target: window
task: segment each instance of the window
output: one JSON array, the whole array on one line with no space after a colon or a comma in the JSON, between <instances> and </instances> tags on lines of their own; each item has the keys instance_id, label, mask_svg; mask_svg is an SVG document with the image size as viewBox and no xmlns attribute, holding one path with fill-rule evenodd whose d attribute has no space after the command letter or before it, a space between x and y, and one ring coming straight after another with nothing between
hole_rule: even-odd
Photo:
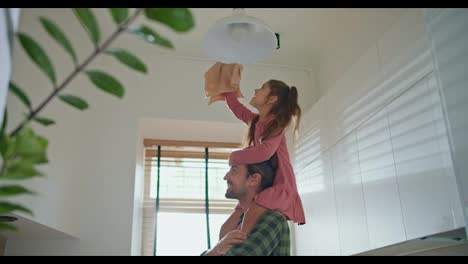
<instances>
[{"instance_id":1,"label":"window","mask_svg":"<svg viewBox=\"0 0 468 264\"><path fill-rule=\"evenodd\" d=\"M234 210L238 200L225 199L226 184L223 178L229 169L228 158L232 151L239 149L239 143L222 143L152 140L145 140L145 180L143 218L143 255L198 255L218 241L219 230L222 224Z\"/></svg>"}]
</instances>

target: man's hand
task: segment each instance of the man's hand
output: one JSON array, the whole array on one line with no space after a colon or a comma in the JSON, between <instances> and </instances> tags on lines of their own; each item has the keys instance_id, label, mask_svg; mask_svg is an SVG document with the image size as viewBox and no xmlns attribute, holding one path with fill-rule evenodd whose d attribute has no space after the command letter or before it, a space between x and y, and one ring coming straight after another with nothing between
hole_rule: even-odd
<instances>
[{"instance_id":1,"label":"man's hand","mask_svg":"<svg viewBox=\"0 0 468 264\"><path fill-rule=\"evenodd\" d=\"M228 251L230 250L233 245L243 242L247 237L247 234L242 231L238 230L234 230L230 232L217 243L215 247L210 250L206 253L206 256L219 256L223 255Z\"/></svg>"}]
</instances>

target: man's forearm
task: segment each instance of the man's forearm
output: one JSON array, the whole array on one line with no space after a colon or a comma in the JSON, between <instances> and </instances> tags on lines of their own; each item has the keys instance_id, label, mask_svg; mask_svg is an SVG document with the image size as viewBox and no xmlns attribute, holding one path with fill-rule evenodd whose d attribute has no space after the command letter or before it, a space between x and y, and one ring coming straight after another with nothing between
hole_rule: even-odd
<instances>
[{"instance_id":1,"label":"man's forearm","mask_svg":"<svg viewBox=\"0 0 468 264\"><path fill-rule=\"evenodd\" d=\"M215 250L211 249L209 250L208 250L203 253L202 252L202 256L221 256L221 254L217 253Z\"/></svg>"}]
</instances>

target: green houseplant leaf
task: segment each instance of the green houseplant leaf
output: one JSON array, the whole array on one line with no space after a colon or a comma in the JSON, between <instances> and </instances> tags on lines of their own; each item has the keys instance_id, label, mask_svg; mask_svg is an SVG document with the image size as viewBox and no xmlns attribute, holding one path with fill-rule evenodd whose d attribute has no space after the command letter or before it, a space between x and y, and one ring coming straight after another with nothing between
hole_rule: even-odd
<instances>
[{"instance_id":1,"label":"green houseplant leaf","mask_svg":"<svg viewBox=\"0 0 468 264\"><path fill-rule=\"evenodd\" d=\"M0 232L1 230L10 231L17 231L17 229L14 225L6 223L0 223Z\"/></svg>"},{"instance_id":2,"label":"green houseplant leaf","mask_svg":"<svg viewBox=\"0 0 468 264\"><path fill-rule=\"evenodd\" d=\"M58 85L54 66L46 53L36 41L25 33L16 33L21 45L29 57L52 82L54 90L34 110L26 93L14 83L10 83L10 90L28 108L29 112L10 134L5 131L7 120L7 110L4 111L4 119L0 133L0 152L2 156L2 162L0 172L0 181L9 181L24 180L43 175L36 169L36 165L48 162L46 153L49 140L36 134L32 129L28 128L28 123L33 120L44 125L50 125L56 122L38 115L51 100L58 96L62 101L81 110L88 108L87 102L80 98L72 95L62 95L62 90L81 72L85 73L93 84L104 91L120 98L124 96L125 90L122 84L114 77L102 71L84 69L99 55L105 52L114 57L122 63L135 70L146 73L147 69L146 65L130 51L119 49L106 50L115 39L133 22L140 16L144 14L151 20L159 22L178 32L188 31L193 25L193 18L189 10L184 8L162 8L138 9L135 13L129 16L129 8L111 8L110 11L113 21L119 25L111 35L102 40L102 46L99 46L101 38L98 22L90 8L77 8L72 11L89 36L96 47L81 64L77 66L77 55L70 41L58 24L44 17L40 17L40 22L45 30L66 52L72 59L75 64L75 69L68 74L62 83ZM166 38L158 34L149 27L141 26L129 32L151 43L168 48L173 48L172 43ZM35 194L21 185L0 185L0 198L26 194ZM0 215L18 211L24 212L32 215L32 211L21 205L0 200ZM16 230L16 226L6 223L0 223L0 231L9 230Z\"/></svg>"},{"instance_id":3,"label":"green houseplant leaf","mask_svg":"<svg viewBox=\"0 0 468 264\"><path fill-rule=\"evenodd\" d=\"M149 42L153 44L157 44L167 48L172 48L174 47L172 43L167 39L161 36L155 32L150 28L146 26L141 26L130 30L130 32L134 34L144 40Z\"/></svg>"},{"instance_id":4,"label":"green houseplant leaf","mask_svg":"<svg viewBox=\"0 0 468 264\"><path fill-rule=\"evenodd\" d=\"M90 71L86 71L86 73L91 81L99 88L106 92L121 98L123 97L125 91L124 88L120 82L116 79L110 75L101 71L96 70L92 70Z\"/></svg>"},{"instance_id":5,"label":"green houseplant leaf","mask_svg":"<svg viewBox=\"0 0 468 264\"><path fill-rule=\"evenodd\" d=\"M110 8L111 15L113 19L116 24L119 24L125 21L128 17L128 8Z\"/></svg>"},{"instance_id":6,"label":"green houseplant leaf","mask_svg":"<svg viewBox=\"0 0 468 264\"><path fill-rule=\"evenodd\" d=\"M145 64L137 57L131 53L125 50L121 49L111 49L107 51L106 52L106 53L113 56L121 62L131 68L138 71L145 73L147 72L147 68Z\"/></svg>"},{"instance_id":7,"label":"green houseplant leaf","mask_svg":"<svg viewBox=\"0 0 468 264\"><path fill-rule=\"evenodd\" d=\"M21 44L24 49L33 62L45 73L54 85L56 83L56 79L55 72L54 68L49 58L45 52L38 43L31 38L31 37L24 33L18 33L18 37Z\"/></svg>"},{"instance_id":8,"label":"green houseplant leaf","mask_svg":"<svg viewBox=\"0 0 468 264\"><path fill-rule=\"evenodd\" d=\"M72 58L75 64L77 63L77 59L76 54L70 42L64 33L55 23L48 19L44 17L40 17L40 21L45 29L52 38L58 42L68 53Z\"/></svg>"},{"instance_id":9,"label":"green houseplant leaf","mask_svg":"<svg viewBox=\"0 0 468 264\"><path fill-rule=\"evenodd\" d=\"M0 196L10 196L26 194L33 194L35 193L31 191L22 186L18 185L3 185L5 186L0 186Z\"/></svg>"},{"instance_id":10,"label":"green houseplant leaf","mask_svg":"<svg viewBox=\"0 0 468 264\"><path fill-rule=\"evenodd\" d=\"M32 119L42 125L47 126L55 124L55 121L48 118L40 117L36 116Z\"/></svg>"},{"instance_id":11,"label":"green houseplant leaf","mask_svg":"<svg viewBox=\"0 0 468 264\"><path fill-rule=\"evenodd\" d=\"M31 128L28 127L21 130L16 137L16 151L19 156L27 158L30 157L35 157L44 154L47 148L48 143L47 139L44 138L35 134Z\"/></svg>"},{"instance_id":12,"label":"green houseplant leaf","mask_svg":"<svg viewBox=\"0 0 468 264\"><path fill-rule=\"evenodd\" d=\"M149 19L162 23L168 26L172 29L179 32L184 32L188 31L193 28L194 24L194 20L192 14L189 9L185 8L145 8L145 16Z\"/></svg>"},{"instance_id":13,"label":"green houseplant leaf","mask_svg":"<svg viewBox=\"0 0 468 264\"><path fill-rule=\"evenodd\" d=\"M70 95L59 95L59 98L64 102L80 110L84 110L88 108L88 103L84 100L76 96Z\"/></svg>"},{"instance_id":14,"label":"green houseplant leaf","mask_svg":"<svg viewBox=\"0 0 468 264\"><path fill-rule=\"evenodd\" d=\"M7 109L5 109L4 113L4 117L2 123L0 131L0 153L2 157L4 160L3 162L5 162L5 158L6 150L7 152L9 142L11 142L5 130L6 129L6 125L8 121L7 119L8 117L7 113Z\"/></svg>"},{"instance_id":15,"label":"green houseplant leaf","mask_svg":"<svg viewBox=\"0 0 468 264\"><path fill-rule=\"evenodd\" d=\"M18 97L18 99L26 105L28 109L31 109L31 103L28 97L22 90L22 89L12 82L10 82L9 85L9 90Z\"/></svg>"},{"instance_id":16,"label":"green houseplant leaf","mask_svg":"<svg viewBox=\"0 0 468 264\"><path fill-rule=\"evenodd\" d=\"M89 35L94 44L97 46L100 40L100 33L96 18L95 17L92 11L88 8L74 8L73 10L78 19Z\"/></svg>"},{"instance_id":17,"label":"green houseplant leaf","mask_svg":"<svg viewBox=\"0 0 468 264\"><path fill-rule=\"evenodd\" d=\"M20 211L33 215L32 211L20 205L8 202L0 202L0 215L2 214L6 214L10 213L14 211Z\"/></svg>"},{"instance_id":18,"label":"green houseplant leaf","mask_svg":"<svg viewBox=\"0 0 468 264\"><path fill-rule=\"evenodd\" d=\"M16 161L12 162L6 166L6 170L1 176L0 174L0 179L15 180L23 180L32 178L38 176L42 176L42 173L38 171L34 168L34 166L33 162L29 161L26 159Z\"/></svg>"}]
</instances>

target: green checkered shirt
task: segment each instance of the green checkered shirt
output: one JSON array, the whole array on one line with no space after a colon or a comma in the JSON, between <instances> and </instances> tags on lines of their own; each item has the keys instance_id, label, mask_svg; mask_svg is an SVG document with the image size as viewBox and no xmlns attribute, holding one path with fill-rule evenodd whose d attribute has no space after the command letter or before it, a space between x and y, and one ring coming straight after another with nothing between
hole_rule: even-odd
<instances>
[{"instance_id":1,"label":"green checkered shirt","mask_svg":"<svg viewBox=\"0 0 468 264\"><path fill-rule=\"evenodd\" d=\"M286 218L280 213L275 211L267 210L260 218L252 231L246 240L241 243L234 245L224 256L290 256L290 230Z\"/></svg>"}]
</instances>

